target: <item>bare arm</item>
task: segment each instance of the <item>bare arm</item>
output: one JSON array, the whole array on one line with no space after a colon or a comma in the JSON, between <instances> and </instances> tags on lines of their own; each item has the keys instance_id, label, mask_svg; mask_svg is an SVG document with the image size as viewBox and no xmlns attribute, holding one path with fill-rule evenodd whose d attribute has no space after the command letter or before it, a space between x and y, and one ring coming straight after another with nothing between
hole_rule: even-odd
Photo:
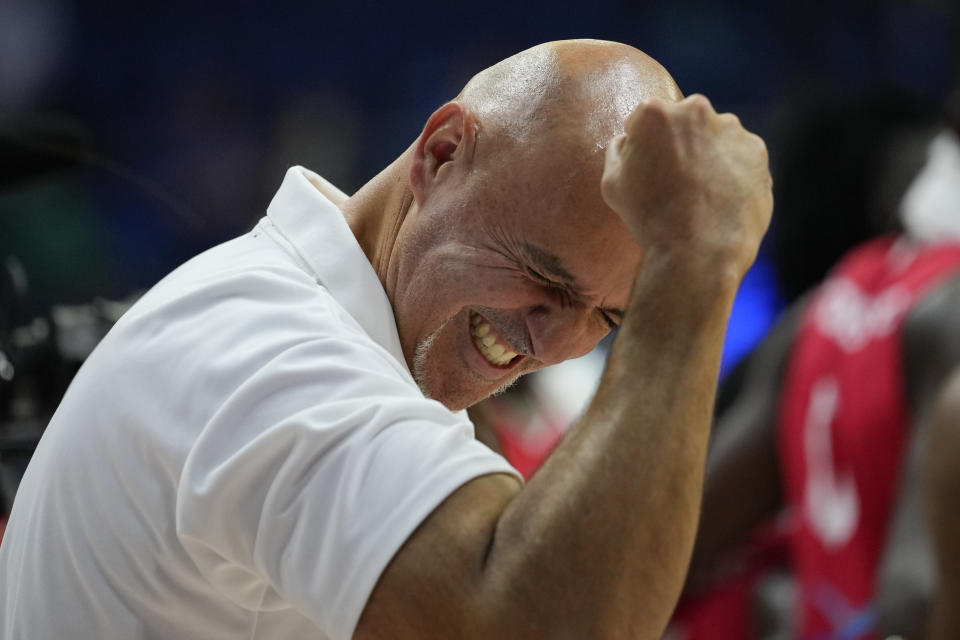
<instances>
[{"instance_id":1,"label":"bare arm","mask_svg":"<svg viewBox=\"0 0 960 640\"><path fill-rule=\"evenodd\" d=\"M692 562L692 571L708 566L725 550L735 543L766 518L774 514L783 505L776 447L777 438L776 423L778 402L786 363L807 300L800 300L787 310L768 335L749 357L743 384L736 398L727 410L718 417L708 454L702 510Z\"/></svg>"},{"instance_id":2,"label":"bare arm","mask_svg":"<svg viewBox=\"0 0 960 640\"><path fill-rule=\"evenodd\" d=\"M898 634L908 638L927 638L930 605L935 589L936 567L923 511L923 485L933 405L939 391L950 373L960 362L960 337L955 330L960 324L960 278L954 278L931 293L912 311L905 324L903 337L905 378L913 428L904 460L896 505L878 575L876 606L878 613L877 629L883 635ZM954 466L960 466L959 457L953 460Z\"/></svg>"},{"instance_id":3,"label":"bare arm","mask_svg":"<svg viewBox=\"0 0 960 640\"><path fill-rule=\"evenodd\" d=\"M938 586L927 637L931 640L948 640L960 637L960 609L956 606L960 599L960 547L956 544L960 537L960 513L955 505L960 494L960 367L944 387L931 412L931 431L925 455L925 502L928 527L932 538Z\"/></svg>"},{"instance_id":4,"label":"bare arm","mask_svg":"<svg viewBox=\"0 0 960 640\"><path fill-rule=\"evenodd\" d=\"M768 223L772 202L764 147L731 116L717 116L703 97L692 97L676 104L655 101L639 107L627 123L627 136L615 139L608 152L603 188L606 202L619 214L648 251L595 400L548 461L523 490L509 478L490 476L472 481L453 494L410 537L383 574L362 615L355 638L659 638L680 592L694 537L715 386L724 331L735 291Z\"/></svg>"}]
</instances>

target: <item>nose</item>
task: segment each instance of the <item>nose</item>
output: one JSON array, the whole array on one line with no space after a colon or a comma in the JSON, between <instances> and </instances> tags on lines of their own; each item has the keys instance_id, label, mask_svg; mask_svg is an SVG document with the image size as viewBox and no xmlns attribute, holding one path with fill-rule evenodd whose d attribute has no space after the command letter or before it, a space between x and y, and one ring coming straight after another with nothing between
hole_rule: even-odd
<instances>
[{"instance_id":1,"label":"nose","mask_svg":"<svg viewBox=\"0 0 960 640\"><path fill-rule=\"evenodd\" d=\"M596 319L591 317L592 309L578 304L572 304L565 307L547 304L534 306L528 309L525 318L531 339L535 358L545 365L550 365L584 355L593 349L600 340L606 335L607 331Z\"/></svg>"}]
</instances>

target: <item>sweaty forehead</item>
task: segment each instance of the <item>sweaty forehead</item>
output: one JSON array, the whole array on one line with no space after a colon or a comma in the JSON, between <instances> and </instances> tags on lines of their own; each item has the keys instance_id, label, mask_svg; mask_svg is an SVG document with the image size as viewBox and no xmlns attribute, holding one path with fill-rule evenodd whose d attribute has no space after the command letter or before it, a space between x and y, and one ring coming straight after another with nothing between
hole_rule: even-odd
<instances>
[{"instance_id":1,"label":"sweaty forehead","mask_svg":"<svg viewBox=\"0 0 960 640\"><path fill-rule=\"evenodd\" d=\"M595 206L590 208L560 207L540 211L534 210L522 216L518 231L525 254L529 259L556 280L574 283L577 290L605 301L608 306L621 306L625 304L634 275L640 263L641 249L621 220L610 209Z\"/></svg>"},{"instance_id":2,"label":"sweaty forehead","mask_svg":"<svg viewBox=\"0 0 960 640\"><path fill-rule=\"evenodd\" d=\"M656 96L672 100L682 97L674 81L659 63L638 50L623 44L591 40L575 40L547 43L521 52L475 75L458 97L475 112L482 127L490 132L501 131L514 141L527 142L565 124L574 127L594 145L603 145L612 136L622 132L623 122L640 101Z\"/></svg>"},{"instance_id":3,"label":"sweaty forehead","mask_svg":"<svg viewBox=\"0 0 960 640\"><path fill-rule=\"evenodd\" d=\"M640 102L656 97L677 100L681 94L672 79L666 72L658 73L656 68L637 64L635 59L621 58L611 60L597 68L585 70L576 87L574 104L583 105L584 111L581 116L586 135L594 146L604 147L611 137L623 133L625 121Z\"/></svg>"}]
</instances>

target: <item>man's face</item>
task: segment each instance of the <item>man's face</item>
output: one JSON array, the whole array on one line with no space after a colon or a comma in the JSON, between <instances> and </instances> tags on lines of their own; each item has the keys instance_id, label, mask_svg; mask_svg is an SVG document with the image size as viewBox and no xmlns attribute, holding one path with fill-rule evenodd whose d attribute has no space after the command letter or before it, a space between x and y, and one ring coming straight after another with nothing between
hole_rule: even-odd
<instances>
[{"instance_id":1,"label":"man's face","mask_svg":"<svg viewBox=\"0 0 960 640\"><path fill-rule=\"evenodd\" d=\"M392 298L402 345L421 390L455 410L471 405L513 382L520 375L588 352L621 320L640 259L640 248L617 216L604 205L600 192L602 151L574 166L567 157L539 157L534 162L515 157L511 163L452 177L421 206L411 212L397 236L400 262Z\"/></svg>"}]
</instances>

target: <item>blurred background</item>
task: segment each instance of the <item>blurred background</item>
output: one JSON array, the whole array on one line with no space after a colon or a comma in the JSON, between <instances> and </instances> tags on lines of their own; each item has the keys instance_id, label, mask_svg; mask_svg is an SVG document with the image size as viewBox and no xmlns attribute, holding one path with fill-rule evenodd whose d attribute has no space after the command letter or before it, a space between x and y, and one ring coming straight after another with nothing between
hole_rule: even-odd
<instances>
[{"instance_id":1,"label":"blurred background","mask_svg":"<svg viewBox=\"0 0 960 640\"><path fill-rule=\"evenodd\" d=\"M871 234L871 217L882 211L896 181L875 165L879 162L909 164L922 156L922 143L880 161L888 146L864 112L915 123L938 112L958 76L958 12L953 0L793 2L739 1L435 3L417 2L181 2L145 3L63 0L0 0L0 385L0 410L7 426L0 440L8 467L17 450L27 457L35 434L81 360L131 298L191 255L245 231L261 216L288 166L302 163L350 193L390 162L416 137L430 112L454 95L473 73L519 50L547 40L584 36L622 41L649 52L669 69L685 93L701 92L768 140L776 183L776 221L758 263L745 282L731 321L723 372L726 376L764 333L785 304L818 281L842 250ZM568 390L541 403L558 414L548 420L546 446L578 410L576 401L559 406L558 397L588 398L603 352L544 386ZM514 420L544 413L528 406L510 409Z\"/></svg>"}]
</instances>

